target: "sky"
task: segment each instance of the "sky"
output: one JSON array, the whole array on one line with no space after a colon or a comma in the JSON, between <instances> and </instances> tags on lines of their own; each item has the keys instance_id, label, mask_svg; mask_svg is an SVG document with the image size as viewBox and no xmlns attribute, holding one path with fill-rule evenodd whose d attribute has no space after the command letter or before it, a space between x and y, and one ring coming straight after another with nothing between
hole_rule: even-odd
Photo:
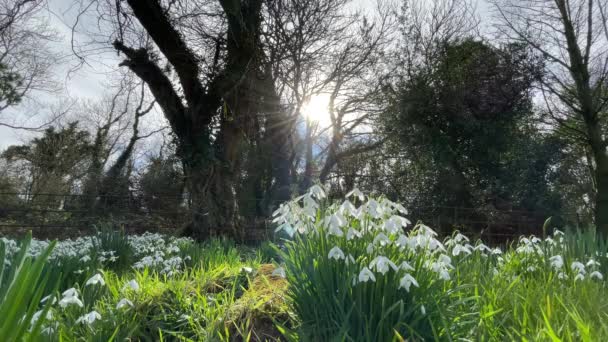
<instances>
[{"instance_id":1,"label":"sky","mask_svg":"<svg viewBox=\"0 0 608 342\"><path fill-rule=\"evenodd\" d=\"M53 93L39 92L32 93L22 104L9 109L2 113L1 118L18 125L36 126L45 120L47 113L63 104L79 99L98 99L107 88L110 74L119 68L120 57L111 52L110 46L107 53L86 57L86 64L81 64L71 50L71 26L75 21L78 8L74 7L75 0L48 0L48 10L45 14L50 26L58 32L61 39L50 44L50 48L61 55L61 60L52 71L61 89ZM13 144L21 144L40 133L12 129L0 126L0 151ZM477 8L480 14L488 13L489 6L485 0L478 0ZM157 112L152 120L152 128L160 125L162 121L161 114ZM360 4L373 5L376 0L355 0ZM95 25L91 18L85 18L89 23L85 21L81 27L88 25ZM84 38L77 29L76 39ZM75 69L77 65L81 66Z\"/></svg>"}]
</instances>

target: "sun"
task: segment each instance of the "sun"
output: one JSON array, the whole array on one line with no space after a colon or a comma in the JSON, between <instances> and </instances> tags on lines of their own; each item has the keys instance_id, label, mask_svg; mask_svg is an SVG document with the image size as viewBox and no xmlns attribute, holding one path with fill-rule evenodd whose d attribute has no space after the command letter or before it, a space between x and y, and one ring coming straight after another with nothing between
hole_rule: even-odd
<instances>
[{"instance_id":1,"label":"sun","mask_svg":"<svg viewBox=\"0 0 608 342\"><path fill-rule=\"evenodd\" d=\"M331 121L329 111L329 96L324 94L311 96L310 100L303 105L301 110L301 114L307 119L318 124L323 127L327 127L331 125Z\"/></svg>"}]
</instances>

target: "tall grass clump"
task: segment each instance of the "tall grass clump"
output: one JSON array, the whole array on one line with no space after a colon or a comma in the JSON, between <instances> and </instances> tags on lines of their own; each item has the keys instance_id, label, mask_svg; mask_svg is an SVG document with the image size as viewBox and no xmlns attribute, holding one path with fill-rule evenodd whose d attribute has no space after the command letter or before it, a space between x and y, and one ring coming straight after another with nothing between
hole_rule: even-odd
<instances>
[{"instance_id":1,"label":"tall grass clump","mask_svg":"<svg viewBox=\"0 0 608 342\"><path fill-rule=\"evenodd\" d=\"M555 233L543 240L535 237L523 237L507 249L491 248L479 241L474 242L457 232L441 241L433 230L421 223L413 225L403 216L408 213L402 206L383 197L371 198L357 190L351 191L343 201L329 203L321 186L315 186L306 194L280 207L274 214L278 229L292 236L279 251L283 259L289 287L287 291L300 324L296 337L306 341L322 341L339 340L362 341L480 340L489 341L520 340L574 340L595 341L608 339L608 301L602 272L606 259L606 244L601 240L593 241L589 233Z\"/></svg>"},{"instance_id":2,"label":"tall grass clump","mask_svg":"<svg viewBox=\"0 0 608 342\"><path fill-rule=\"evenodd\" d=\"M43 267L53 248L55 243L50 244L41 254L34 258L27 253L31 240L31 231L21 242L18 250L14 256L8 258L5 243L0 240L0 341L15 341L19 340L32 341L38 341L45 320L50 318L49 312L51 304L49 300L46 304L40 305L41 299L45 295L44 291L49 280L48 275L43 276Z\"/></svg>"}]
</instances>

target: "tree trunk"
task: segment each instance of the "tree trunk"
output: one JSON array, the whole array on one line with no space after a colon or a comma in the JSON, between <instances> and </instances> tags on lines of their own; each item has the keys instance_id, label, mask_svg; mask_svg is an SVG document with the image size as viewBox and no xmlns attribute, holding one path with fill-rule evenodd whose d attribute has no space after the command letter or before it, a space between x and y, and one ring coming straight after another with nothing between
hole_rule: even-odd
<instances>
[{"instance_id":1,"label":"tree trunk","mask_svg":"<svg viewBox=\"0 0 608 342\"><path fill-rule=\"evenodd\" d=\"M313 161L313 143L312 134L313 128L310 119L307 119L306 122L305 157L305 169L304 173L303 178L300 184L300 190L302 194L309 189L312 185Z\"/></svg>"},{"instance_id":2,"label":"tree trunk","mask_svg":"<svg viewBox=\"0 0 608 342\"><path fill-rule=\"evenodd\" d=\"M186 176L191 194L193 221L184 233L202 241L211 237L222 235L237 239L243 236L240 226L238 207L236 195L235 172L238 168L238 146L241 142L240 134L234 123L224 121L218 140L214 147L217 153L215 161L210 159L204 150L194 151L193 156L186 161Z\"/></svg>"}]
</instances>

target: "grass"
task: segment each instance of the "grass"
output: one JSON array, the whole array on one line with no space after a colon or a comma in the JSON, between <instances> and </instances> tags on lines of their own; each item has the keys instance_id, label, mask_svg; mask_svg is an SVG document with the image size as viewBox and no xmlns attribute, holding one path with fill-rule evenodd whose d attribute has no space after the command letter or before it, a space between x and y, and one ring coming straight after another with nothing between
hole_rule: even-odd
<instances>
[{"instance_id":1,"label":"grass","mask_svg":"<svg viewBox=\"0 0 608 342\"><path fill-rule=\"evenodd\" d=\"M235 245L229 241L215 240L202 244L187 239L151 234L128 236L119 231L103 228L94 236L62 241L56 244L25 238L21 241L5 240L0 246L0 311L0 340L95 341L125 340L160 341L416 341L428 340L449 341L608 341L608 300L604 275L608 270L608 242L591 230L556 232L544 239L522 238L502 250L492 248L457 233L440 240L428 226L406 222L400 206L383 198L349 197L350 201L331 203L324 198L322 189L314 189L308 194L285 205L276 214L277 225L292 237L277 244L265 243L255 249Z\"/></svg>"}]
</instances>

